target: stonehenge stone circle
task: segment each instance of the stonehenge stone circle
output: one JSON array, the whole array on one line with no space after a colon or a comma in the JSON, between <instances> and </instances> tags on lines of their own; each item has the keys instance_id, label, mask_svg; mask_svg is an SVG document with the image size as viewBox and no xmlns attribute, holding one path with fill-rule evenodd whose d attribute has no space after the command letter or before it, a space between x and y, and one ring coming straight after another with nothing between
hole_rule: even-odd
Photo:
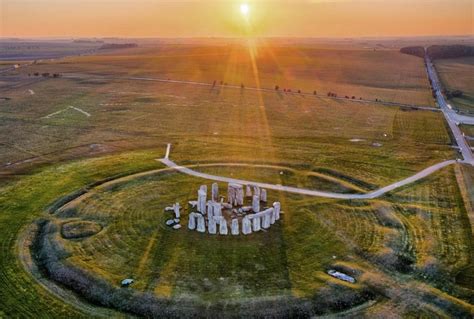
<instances>
[{"instance_id":1,"label":"stonehenge stone circle","mask_svg":"<svg viewBox=\"0 0 474 319\"><path fill-rule=\"evenodd\" d=\"M192 231L197 231L201 233L217 234L225 236L229 234L236 236L241 234L248 235L263 229L268 230L274 223L280 219L280 214L281 206L280 202L274 202L272 206L261 211L267 200L267 191L255 185L243 185L236 183L228 183L227 203L224 201L225 197L219 195L219 184L214 182L211 186L211 195L208 200L206 185L201 185L197 193L197 201L192 200L188 202L192 209L198 210L189 214L188 225L188 229ZM180 222L181 214L181 207L179 203L175 203L172 207L165 207L165 211L173 211L174 215L174 219L167 220L166 224L175 229L181 228Z\"/></svg>"}]
</instances>

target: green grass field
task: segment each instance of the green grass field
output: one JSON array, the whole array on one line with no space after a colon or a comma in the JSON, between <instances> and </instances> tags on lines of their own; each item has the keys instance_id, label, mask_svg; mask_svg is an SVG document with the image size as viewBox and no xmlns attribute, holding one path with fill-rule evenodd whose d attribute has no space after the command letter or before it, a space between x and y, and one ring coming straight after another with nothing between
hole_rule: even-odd
<instances>
[{"instance_id":1,"label":"green grass field","mask_svg":"<svg viewBox=\"0 0 474 319\"><path fill-rule=\"evenodd\" d=\"M259 94L249 91L214 89L135 81L115 81L108 83L89 83L84 80L52 79L9 91L13 100L1 102L2 125L0 131L6 137L0 146L0 155L4 174L40 163L135 149L163 147L168 142L173 143L173 159L189 162L231 160L273 163L284 162L293 165L310 165L315 168L334 169L358 179L378 185L399 179L431 164L451 157L453 153L441 114L427 111L405 111L398 108L375 105L363 105L347 102L272 93ZM90 118L68 106L73 106L90 113ZM26 89L35 90L32 96Z\"/></svg>"},{"instance_id":2,"label":"green grass field","mask_svg":"<svg viewBox=\"0 0 474 319\"><path fill-rule=\"evenodd\" d=\"M471 308L461 299L468 299L469 282L460 277L458 285L445 279L470 265L473 242L466 213L457 186L453 181L453 169L447 169L414 186L407 187L381 200L360 202L327 200L270 192L270 201L281 200L285 214L281 222L267 232L236 238L205 235L183 229L176 231L166 228L163 223L171 214L162 212L164 207L175 201L183 202L194 198L197 187L205 181L175 173L159 173L105 185L94 190L83 200L54 215L30 212L43 210L56 199L88 183L111 175L159 167L152 159L152 153L137 153L76 162L48 169L5 189L6 199L3 204L7 212L5 227L17 226L17 233L25 225L41 215L58 225L58 232L51 237L68 252L65 261L105 280L116 287L123 278L133 277L136 281L133 290L152 293L161 298L191 300L209 305L227 298L233 301L246 298L291 297L301 298L327 294L327 289L339 289L341 284L324 274L329 267L344 267L363 275L358 284L344 288L355 293L361 289L375 289L373 279L382 276L377 282L386 283L404 278L402 288L412 280L423 281L438 288L433 291L419 288L421 293L443 296L442 290L450 291L459 299L440 297L457 310L447 310L463 313ZM104 228L94 235L80 239L64 239L60 232L61 225L82 220L100 225ZM206 167L208 172L237 177L274 180L279 174L277 169L274 174L219 167ZM17 289L19 275L11 278L4 272L2 279L9 295ZM3 269L24 272L14 257L10 262L5 259ZM53 186L48 193L33 201L44 184ZM420 311L438 306L421 299ZM11 202L20 199L29 205L16 207ZM30 217L19 222L16 218L19 211ZM408 278L405 270L413 264L414 272ZM18 188L30 190L26 193L18 193ZM18 234L12 233L12 246ZM389 287L376 287L388 293ZM37 295L35 289L24 295ZM9 198L12 193L22 197ZM25 274L22 280L32 280ZM334 290L333 298L340 295ZM75 178L85 173L81 180Z\"/></svg>"},{"instance_id":3,"label":"green grass field","mask_svg":"<svg viewBox=\"0 0 474 319\"><path fill-rule=\"evenodd\" d=\"M0 103L0 317L127 317L141 300L156 301L161 317L170 317L177 304L181 315L213 316L220 310L224 317L247 316L267 309L279 317L333 314L373 317L468 317L474 312L472 212L472 169L456 164L375 200L335 200L269 191L269 200L282 202L282 220L266 232L236 237L213 236L187 231L188 208L183 212L182 229L175 231L163 225L172 214L163 212L166 206L195 199L198 186L212 182L166 170L146 173L166 168L155 159L164 157L166 143L172 143L171 159L181 165L192 165L196 170L210 174L340 193L365 193L406 178L427 167L456 156L441 112L406 109L374 103L359 103L295 94L296 90L325 92L420 105L433 105L422 60L390 50L310 46L261 46L255 62L259 70L252 69L247 49L237 45L224 46L183 45L158 47L145 45L136 49L42 62L1 76L0 95L11 98ZM72 269L111 294L109 305L102 307L74 294L81 285L69 285L53 276L43 262L45 248L51 250L59 265ZM292 88L293 93L269 92L124 79L141 76L210 82L222 80L235 85ZM345 283L326 274L332 267L351 274L358 280L355 284ZM86 74L76 78L28 77L33 71ZM128 289L120 289L120 280L132 277L136 282ZM86 194L58 211L59 207L82 193ZM470 127L461 128L470 136ZM220 183L221 193L227 186Z\"/></svg>"}]
</instances>

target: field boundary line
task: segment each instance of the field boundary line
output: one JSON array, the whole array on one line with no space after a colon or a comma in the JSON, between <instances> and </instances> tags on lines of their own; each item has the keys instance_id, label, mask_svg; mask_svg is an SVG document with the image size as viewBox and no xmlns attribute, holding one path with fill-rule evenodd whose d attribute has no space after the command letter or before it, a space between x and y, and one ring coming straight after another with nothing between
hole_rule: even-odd
<instances>
[{"instance_id":1,"label":"field boundary line","mask_svg":"<svg viewBox=\"0 0 474 319\"><path fill-rule=\"evenodd\" d=\"M266 92L286 94L297 96L310 96L321 99L339 100L362 104L378 104L388 106L403 107L418 110L424 110L428 111L441 112L440 108L424 105L419 105L402 103L398 102L377 100L359 99L346 98L341 96L337 97L310 93L284 92L284 91L267 88L247 87L243 87L239 85L214 85L211 83L186 80L176 80L159 78L141 77L116 77L95 75L91 76L85 76L82 74L66 74L62 77L72 79L80 79L91 78L111 80L121 80L144 81L149 81L180 84L189 85L202 86L214 88L214 87L236 89L242 90Z\"/></svg>"}]
</instances>

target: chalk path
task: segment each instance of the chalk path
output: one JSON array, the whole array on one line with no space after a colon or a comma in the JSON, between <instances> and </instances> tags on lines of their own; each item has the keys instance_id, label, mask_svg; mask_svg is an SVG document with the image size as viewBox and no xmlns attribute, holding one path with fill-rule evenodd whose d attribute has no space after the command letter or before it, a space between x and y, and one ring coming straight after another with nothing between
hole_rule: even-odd
<instances>
[{"instance_id":1,"label":"chalk path","mask_svg":"<svg viewBox=\"0 0 474 319\"><path fill-rule=\"evenodd\" d=\"M279 191L311 196L338 199L373 199L381 196L389 192L420 180L445 167L457 162L454 160L450 160L439 163L429 167L419 172L414 175L392 184L366 194L344 194L299 188L274 184L264 183L253 181L237 179L221 176L208 174L196 171L190 168L178 165L169 159L170 149L171 145L168 144L165 158L159 159L159 161L168 167L185 174L205 179L228 183L237 183L245 185L255 185L264 188ZM224 166L225 165L233 166L236 163L219 163L218 165ZM239 165L252 167L252 164L241 164Z\"/></svg>"}]
</instances>

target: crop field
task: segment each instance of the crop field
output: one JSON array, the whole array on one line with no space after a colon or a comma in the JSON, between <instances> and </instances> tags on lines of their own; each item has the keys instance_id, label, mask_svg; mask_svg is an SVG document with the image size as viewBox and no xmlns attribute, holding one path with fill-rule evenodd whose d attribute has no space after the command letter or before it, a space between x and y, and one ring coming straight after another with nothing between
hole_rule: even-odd
<instances>
[{"instance_id":1,"label":"crop field","mask_svg":"<svg viewBox=\"0 0 474 319\"><path fill-rule=\"evenodd\" d=\"M468 114L474 114L474 89L472 84L474 80L474 57L464 57L466 58L444 59L436 61L436 66L441 80L447 89L451 91L456 90L460 90L463 92L463 96L458 98L453 98L452 102L454 107L456 107L460 112Z\"/></svg>"},{"instance_id":2,"label":"crop field","mask_svg":"<svg viewBox=\"0 0 474 319\"><path fill-rule=\"evenodd\" d=\"M132 49L101 52L95 55L45 60L0 74L0 286L0 317L85 317L228 317L243 316L302 317L333 315L359 317L442 317L470 318L474 312L473 167L455 162L424 178L373 199L335 199L269 190L267 205L281 201L282 217L270 229L246 236L227 236L204 234L186 228L192 208L186 204L197 197L198 187L211 181L177 172L156 160L164 157L167 144L171 144L170 160L199 172L239 179L348 195L362 195L407 178L430 166L458 157L442 112L381 104L374 99L424 106L434 106L422 60L387 49L365 49L361 47L257 45L254 61L244 45L147 45ZM164 208L178 202L182 204L181 229L175 230L164 224L173 215ZM332 268L355 277L355 284L339 280L327 273ZM364 98L363 102L326 98L327 91ZM61 77L34 76L35 72L61 73ZM124 278L134 278L131 287L120 287ZM219 182L220 195L226 195L227 184ZM180 81L217 82L215 86ZM470 136L470 127L461 127ZM270 88L266 92L252 87Z\"/></svg>"}]
</instances>

